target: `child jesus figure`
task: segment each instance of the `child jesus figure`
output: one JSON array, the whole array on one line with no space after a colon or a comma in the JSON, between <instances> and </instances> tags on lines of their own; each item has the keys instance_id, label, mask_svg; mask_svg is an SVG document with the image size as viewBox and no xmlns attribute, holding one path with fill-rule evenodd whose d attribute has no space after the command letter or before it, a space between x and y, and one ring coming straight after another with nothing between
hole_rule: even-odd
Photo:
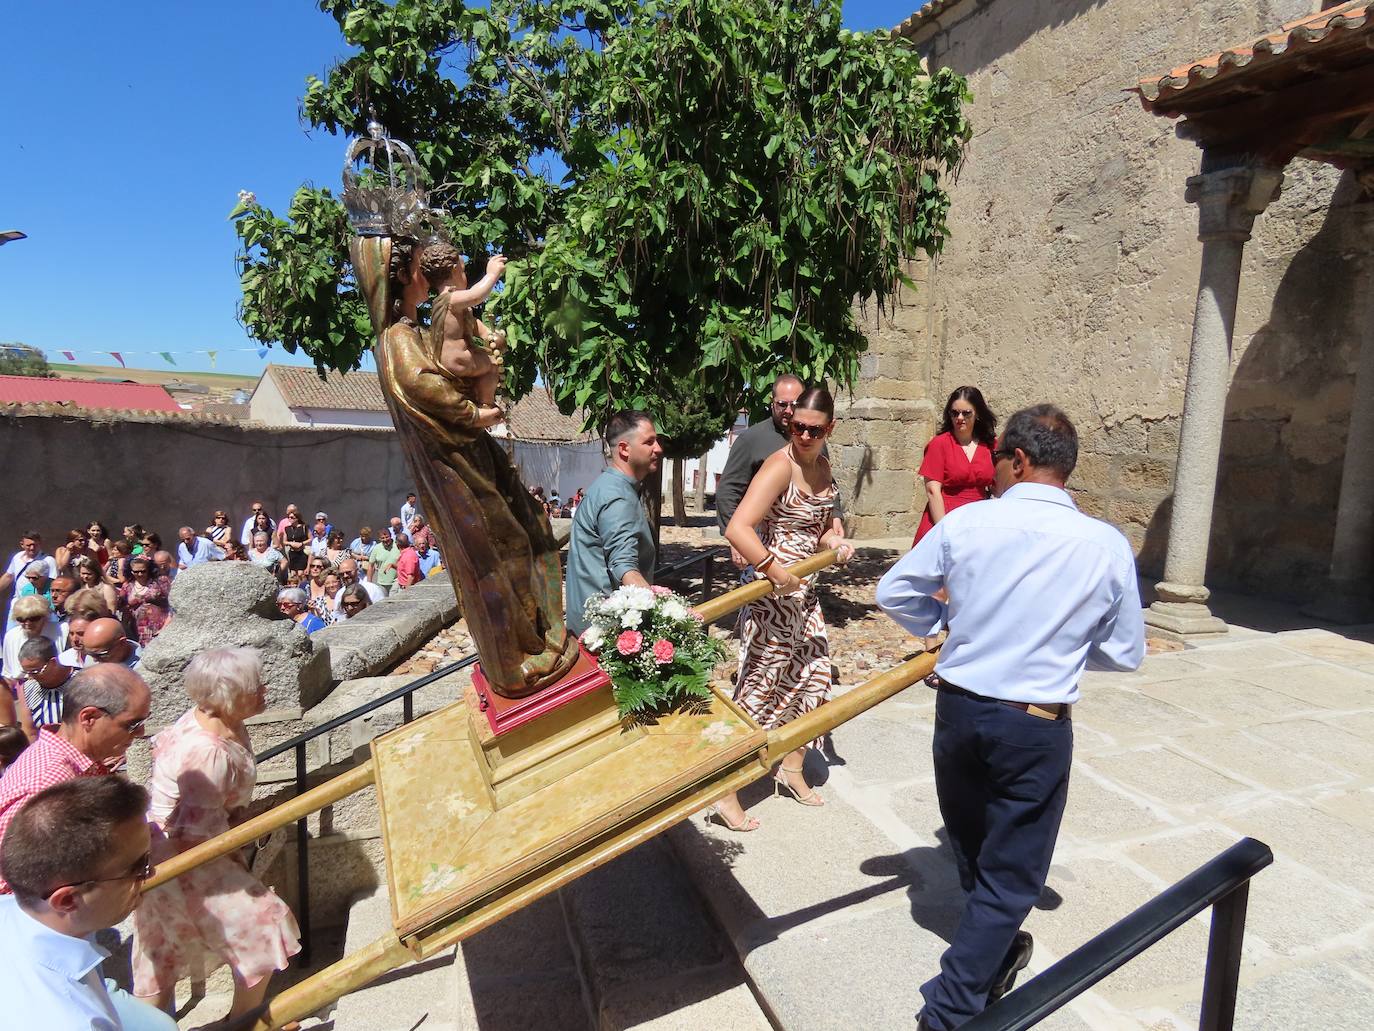
<instances>
[{"instance_id":1,"label":"child jesus figure","mask_svg":"<svg viewBox=\"0 0 1374 1031\"><path fill-rule=\"evenodd\" d=\"M439 364L454 377L471 382L470 403L475 407L474 428L483 429L504 421L504 413L495 403L495 395L502 375L506 337L503 331L490 329L473 315L472 306L483 303L503 274L507 260L499 254L489 258L485 276L469 288L462 255L448 243L437 243L426 246L419 265L428 282L438 293L432 308L432 333L442 334Z\"/></svg>"}]
</instances>

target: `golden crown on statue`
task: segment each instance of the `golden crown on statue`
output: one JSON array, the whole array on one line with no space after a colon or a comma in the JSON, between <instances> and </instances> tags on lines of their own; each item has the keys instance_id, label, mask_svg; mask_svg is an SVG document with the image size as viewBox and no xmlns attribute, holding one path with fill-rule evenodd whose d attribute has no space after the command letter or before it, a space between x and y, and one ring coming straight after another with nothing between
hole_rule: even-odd
<instances>
[{"instance_id":1,"label":"golden crown on statue","mask_svg":"<svg viewBox=\"0 0 1374 1031\"><path fill-rule=\"evenodd\" d=\"M388 236L426 239L443 236L442 214L429 206L421 169L413 149L405 143L388 136L384 127L374 119L367 126L368 136L352 138L347 145L342 179L344 185L342 199L355 232L362 236Z\"/></svg>"}]
</instances>

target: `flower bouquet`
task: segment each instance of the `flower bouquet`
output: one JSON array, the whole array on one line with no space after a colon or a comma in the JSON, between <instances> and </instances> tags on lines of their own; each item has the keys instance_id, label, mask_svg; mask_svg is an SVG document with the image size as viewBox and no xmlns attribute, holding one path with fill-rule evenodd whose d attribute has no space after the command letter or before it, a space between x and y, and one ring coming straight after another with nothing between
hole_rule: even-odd
<instances>
[{"instance_id":1,"label":"flower bouquet","mask_svg":"<svg viewBox=\"0 0 1374 1031\"><path fill-rule=\"evenodd\" d=\"M722 643L710 637L705 626L682 597L663 587L622 586L608 596L597 595L588 600L584 614L589 624L581 639L587 650L597 655L601 666L611 678L621 718L644 718L710 699L710 674L726 652Z\"/></svg>"}]
</instances>

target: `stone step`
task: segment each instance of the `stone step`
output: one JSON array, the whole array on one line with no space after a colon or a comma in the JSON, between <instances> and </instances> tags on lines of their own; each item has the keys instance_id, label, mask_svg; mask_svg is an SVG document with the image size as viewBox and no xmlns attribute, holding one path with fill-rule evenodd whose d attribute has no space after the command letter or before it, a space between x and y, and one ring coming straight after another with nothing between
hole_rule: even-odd
<instances>
[{"instance_id":1,"label":"stone step","mask_svg":"<svg viewBox=\"0 0 1374 1031\"><path fill-rule=\"evenodd\" d=\"M394 972L373 985L340 1001L333 1015L335 1031L447 1031L461 1027L500 1031L533 1028L567 1031L623 1031L642 1027L658 1031L767 1031L771 1026L760 1009L729 946L665 844L652 841L483 931L442 956ZM383 888L355 903L349 918L346 951L361 949L390 928L390 907Z\"/></svg>"}]
</instances>

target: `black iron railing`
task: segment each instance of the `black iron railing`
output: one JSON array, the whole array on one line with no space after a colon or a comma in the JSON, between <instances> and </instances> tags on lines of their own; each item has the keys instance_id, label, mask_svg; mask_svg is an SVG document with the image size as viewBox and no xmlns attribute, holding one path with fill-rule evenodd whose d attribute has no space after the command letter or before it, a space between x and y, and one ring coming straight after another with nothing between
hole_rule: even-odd
<instances>
[{"instance_id":1,"label":"black iron railing","mask_svg":"<svg viewBox=\"0 0 1374 1031\"><path fill-rule=\"evenodd\" d=\"M1257 840L1246 837L960 1027L962 1031L1020 1031L1030 1028L1170 934L1206 908L1213 907L1201 1006L1199 1031L1230 1031L1234 1020L1250 879L1274 861L1270 847Z\"/></svg>"},{"instance_id":2,"label":"black iron railing","mask_svg":"<svg viewBox=\"0 0 1374 1031\"><path fill-rule=\"evenodd\" d=\"M308 771L307 747L311 741L368 715L380 708L398 700L402 702L402 723L408 723L414 718L413 697L415 691L476 663L478 656L474 653L413 680L264 751L255 757L259 765L291 751L295 752L295 788L298 795L307 791ZM301 934L300 963L308 965L310 961L310 915L307 817L302 817L297 823L296 865L299 903L297 916ZM655 568L655 580L672 576L698 563L703 565L700 590L703 598L709 597L713 581L714 558L724 549L716 546L701 554L694 554L676 563Z\"/></svg>"}]
</instances>

